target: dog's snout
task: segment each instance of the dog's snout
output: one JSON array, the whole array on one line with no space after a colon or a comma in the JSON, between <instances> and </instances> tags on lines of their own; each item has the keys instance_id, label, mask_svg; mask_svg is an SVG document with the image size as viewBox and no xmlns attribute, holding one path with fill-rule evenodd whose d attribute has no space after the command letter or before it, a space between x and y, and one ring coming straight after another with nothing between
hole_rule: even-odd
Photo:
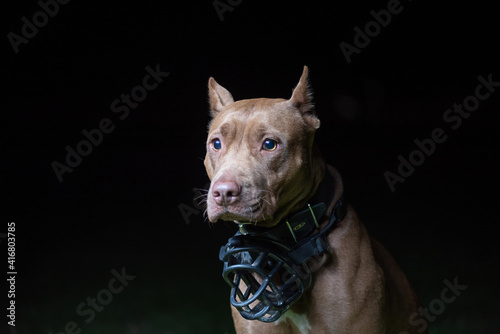
<instances>
[{"instance_id":1,"label":"dog's snout","mask_svg":"<svg viewBox=\"0 0 500 334\"><path fill-rule=\"evenodd\" d=\"M214 184L212 190L212 194L215 200L218 205L226 205L234 203L238 198L241 192L241 188L236 182L232 181L219 181Z\"/></svg>"}]
</instances>

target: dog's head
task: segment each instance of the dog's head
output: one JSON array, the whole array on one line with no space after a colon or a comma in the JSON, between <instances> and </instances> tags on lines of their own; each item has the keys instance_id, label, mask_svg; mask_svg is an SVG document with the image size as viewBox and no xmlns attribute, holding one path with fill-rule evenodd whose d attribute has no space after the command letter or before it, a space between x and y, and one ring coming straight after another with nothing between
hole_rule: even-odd
<instances>
[{"instance_id":1,"label":"dog's head","mask_svg":"<svg viewBox=\"0 0 500 334\"><path fill-rule=\"evenodd\" d=\"M301 208L314 193L323 175L324 165L318 153L313 152L314 133L321 123L315 114L308 85L308 68L304 67L303 73L290 99L274 99L262 98L234 101L230 92L216 82L213 78L209 79L209 99L212 118L206 143L207 151L204 163L211 182L207 197L207 212L210 222L221 220L240 222L248 222L268 227L275 225L288 214Z\"/></svg>"}]
</instances>

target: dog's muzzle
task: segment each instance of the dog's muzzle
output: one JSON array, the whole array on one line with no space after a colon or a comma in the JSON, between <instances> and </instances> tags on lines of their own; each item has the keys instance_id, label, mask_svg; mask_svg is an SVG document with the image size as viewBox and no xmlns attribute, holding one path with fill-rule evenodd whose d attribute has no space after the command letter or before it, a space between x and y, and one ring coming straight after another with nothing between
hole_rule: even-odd
<instances>
[{"instance_id":1,"label":"dog's muzzle","mask_svg":"<svg viewBox=\"0 0 500 334\"><path fill-rule=\"evenodd\" d=\"M311 285L311 272L305 263L299 264L289 256L291 250L284 245L268 239L253 237L239 233L229 239L227 244L220 249L219 259L224 262L223 277L231 287L230 302L246 320L259 320L263 322L273 322L279 319L281 315L293 305Z\"/></svg>"},{"instance_id":2,"label":"dog's muzzle","mask_svg":"<svg viewBox=\"0 0 500 334\"><path fill-rule=\"evenodd\" d=\"M293 304L297 302L307 289L311 286L312 276L308 263L310 259L325 253L330 247L327 236L346 215L347 208L341 195L330 214L328 223L322 230L319 224L334 196L334 180L330 173L326 173L325 179L320 185L315 195L310 202L305 209L295 214L271 229L263 228L249 224L240 224L240 231L228 240L227 244L220 249L219 258L224 263L223 272L223 278L231 286L230 302L239 312L243 318L250 320L259 320L263 322L273 322L279 319Z\"/></svg>"}]
</instances>

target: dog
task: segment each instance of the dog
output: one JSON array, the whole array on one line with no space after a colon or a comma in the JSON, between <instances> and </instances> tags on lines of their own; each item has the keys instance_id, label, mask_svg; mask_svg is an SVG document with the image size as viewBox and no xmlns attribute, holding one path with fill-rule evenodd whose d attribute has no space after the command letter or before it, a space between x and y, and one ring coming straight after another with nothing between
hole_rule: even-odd
<instances>
[{"instance_id":1,"label":"dog","mask_svg":"<svg viewBox=\"0 0 500 334\"><path fill-rule=\"evenodd\" d=\"M298 84L289 99L258 98L235 101L229 91L220 85L211 77L208 84L211 120L209 126L204 165L211 181L207 196L206 213L210 222L222 221L235 221L245 235L247 227L253 229L250 238L264 241L267 231L287 231L286 223L295 240L295 231L306 223L290 226L290 216L298 212L308 212L308 205L317 226L304 239L314 247L320 247L314 236L325 232L323 250L313 249L305 269L311 272L310 286L298 280L297 286L308 287L276 320L251 320L249 313L257 302L251 298L259 286L243 297L242 285L267 283L277 291L286 284L284 280L275 279L271 282L261 277L254 280L250 275L243 283L240 276L232 288L240 294L234 293L231 307L236 333L307 333L382 334L417 333L409 317L419 309L419 302L407 279L387 250L369 234L351 206L342 203L343 183L337 170L326 164L314 142L314 134L321 124L315 112L308 80L309 67L305 66ZM327 179L333 180L328 186L330 194L320 215L315 215L309 204ZM249 299L252 304L239 308L238 297ZM339 203L346 211L333 221ZM269 298L262 301L264 308L269 303ZM276 266L283 268L285 259ZM268 286L263 293L272 293ZM293 245L282 249L293 249Z\"/></svg>"}]
</instances>

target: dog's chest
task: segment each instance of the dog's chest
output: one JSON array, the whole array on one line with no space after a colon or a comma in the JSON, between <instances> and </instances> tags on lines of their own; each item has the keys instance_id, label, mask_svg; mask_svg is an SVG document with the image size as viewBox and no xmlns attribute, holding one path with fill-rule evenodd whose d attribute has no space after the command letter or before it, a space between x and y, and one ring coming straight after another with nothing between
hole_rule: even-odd
<instances>
[{"instance_id":1,"label":"dog's chest","mask_svg":"<svg viewBox=\"0 0 500 334\"><path fill-rule=\"evenodd\" d=\"M288 309L278 321L276 321L276 325L278 325L286 322L290 325L296 329L296 333L305 334L306 334L310 333L311 327L308 319L306 315L304 314L299 314L294 312Z\"/></svg>"}]
</instances>

